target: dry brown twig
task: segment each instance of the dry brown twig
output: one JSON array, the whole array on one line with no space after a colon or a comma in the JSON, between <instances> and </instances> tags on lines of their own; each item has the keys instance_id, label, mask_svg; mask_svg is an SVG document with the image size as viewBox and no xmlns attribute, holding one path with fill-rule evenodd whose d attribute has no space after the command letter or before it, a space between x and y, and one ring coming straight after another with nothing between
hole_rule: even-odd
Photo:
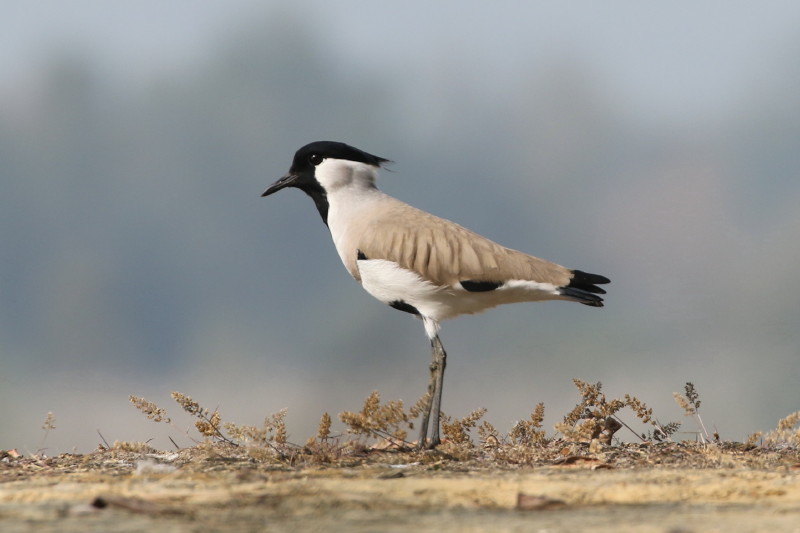
<instances>
[{"instance_id":1,"label":"dry brown twig","mask_svg":"<svg viewBox=\"0 0 800 533\"><path fill-rule=\"evenodd\" d=\"M465 417L460 419L453 419L446 415L442 415L442 430L445 438L450 444L458 446L474 447L470 435L470 430L476 427L477 423L485 414L487 410L484 407L473 411Z\"/></svg>"},{"instance_id":2,"label":"dry brown twig","mask_svg":"<svg viewBox=\"0 0 800 533\"><path fill-rule=\"evenodd\" d=\"M543 428L545 409L544 403L539 403L534 409L529 419L517 421L511 429L508 435L510 441L513 445L524 446L539 446L547 443L546 433Z\"/></svg>"},{"instance_id":3,"label":"dry brown twig","mask_svg":"<svg viewBox=\"0 0 800 533\"><path fill-rule=\"evenodd\" d=\"M684 411L685 416L694 417L698 424L700 430L697 433L701 443L706 444L720 440L716 432L714 439L710 436L705 426L699 413L699 409L701 402L698 392L692 382L686 382L684 389L685 395L675 392L673 396L676 402Z\"/></svg>"},{"instance_id":4,"label":"dry brown twig","mask_svg":"<svg viewBox=\"0 0 800 533\"><path fill-rule=\"evenodd\" d=\"M564 418L562 423L556 424L555 429L563 434L566 438L579 442L590 442L596 439L603 444L610 445L616 432L622 427L627 427L639 440L648 441L647 435L641 435L635 431L616 414L624 407L629 407L643 423L651 425L656 429L649 435L656 440L662 440L667 438L677 429L678 425L674 423L663 426L652 418L652 409L648 408L645 403L633 396L626 394L623 399L614 399L608 400L602 390L602 383L598 382L593 384L577 379L572 379L578 389L582 399Z\"/></svg>"},{"instance_id":5,"label":"dry brown twig","mask_svg":"<svg viewBox=\"0 0 800 533\"><path fill-rule=\"evenodd\" d=\"M346 411L339 414L339 419L348 426L349 433L386 439L390 443L399 448L410 446L410 442L406 441L407 431L400 426L405 425L413 429L410 415L404 412L402 400L390 401L381 405L378 391L373 391L365 400L361 411L356 413Z\"/></svg>"},{"instance_id":6,"label":"dry brown twig","mask_svg":"<svg viewBox=\"0 0 800 533\"><path fill-rule=\"evenodd\" d=\"M45 444L50 431L56 429L55 422L55 418L52 412L48 412L43 423L41 427L44 431L44 434L41 441L38 449L36 455L38 455L45 450Z\"/></svg>"},{"instance_id":7,"label":"dry brown twig","mask_svg":"<svg viewBox=\"0 0 800 533\"><path fill-rule=\"evenodd\" d=\"M769 432L764 436L764 444L771 446L778 446L782 445L789 446L800 446L800 410L789 415L778 421L776 429Z\"/></svg>"},{"instance_id":8,"label":"dry brown twig","mask_svg":"<svg viewBox=\"0 0 800 533\"><path fill-rule=\"evenodd\" d=\"M224 435L220 429L222 421L220 413L216 410L212 412L201 406L189 396L179 392L172 392L171 397L182 407L184 411L197 418L195 426L199 433L205 437L211 438L234 446L238 446L238 444Z\"/></svg>"}]
</instances>

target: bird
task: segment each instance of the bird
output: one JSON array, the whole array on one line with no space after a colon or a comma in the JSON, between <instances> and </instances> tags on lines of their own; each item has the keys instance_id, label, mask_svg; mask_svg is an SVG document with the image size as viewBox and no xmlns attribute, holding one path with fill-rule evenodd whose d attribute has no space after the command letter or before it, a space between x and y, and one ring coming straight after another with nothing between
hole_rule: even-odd
<instances>
[{"instance_id":1,"label":"bird","mask_svg":"<svg viewBox=\"0 0 800 533\"><path fill-rule=\"evenodd\" d=\"M266 197L286 188L298 188L311 198L330 233L337 252L350 275L371 295L388 306L420 318L431 345L431 361L428 389L423 406L417 449L433 449L441 443L439 430L443 383L447 356L439 336L440 322L460 315L478 313L502 304L551 300L573 301L592 307L602 307L605 290L598 285L611 283L607 277L565 267L500 245L455 223L420 210L379 190L375 184L378 171L392 161L363 151L343 142L317 141L305 145L296 151L288 173L270 185L260 196Z\"/></svg>"}]
</instances>

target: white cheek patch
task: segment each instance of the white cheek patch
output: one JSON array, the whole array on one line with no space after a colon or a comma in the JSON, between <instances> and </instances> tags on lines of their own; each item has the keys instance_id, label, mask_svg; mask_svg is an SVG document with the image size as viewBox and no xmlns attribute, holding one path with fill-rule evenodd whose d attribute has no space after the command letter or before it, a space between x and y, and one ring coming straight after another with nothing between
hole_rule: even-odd
<instances>
[{"instance_id":1,"label":"white cheek patch","mask_svg":"<svg viewBox=\"0 0 800 533\"><path fill-rule=\"evenodd\" d=\"M315 167L315 177L325 190L329 193L346 186L354 182L374 183L377 168L371 165L365 163L341 159L327 158Z\"/></svg>"}]
</instances>

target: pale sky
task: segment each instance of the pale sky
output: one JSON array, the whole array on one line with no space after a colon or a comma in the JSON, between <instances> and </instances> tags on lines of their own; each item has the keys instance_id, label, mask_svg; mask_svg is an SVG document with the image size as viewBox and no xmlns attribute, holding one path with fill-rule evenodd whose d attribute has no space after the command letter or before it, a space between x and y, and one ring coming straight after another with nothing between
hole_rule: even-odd
<instances>
[{"instance_id":1,"label":"pale sky","mask_svg":"<svg viewBox=\"0 0 800 533\"><path fill-rule=\"evenodd\" d=\"M108 71L123 81L176 65L191 64L212 50L251 13L287 11L310 25L335 57L346 58L345 64L394 69L407 72L410 78L451 63L466 71L473 62L494 74L481 78L490 90L502 90L505 81L530 64L551 56L556 49L568 60L576 57L606 80L610 90L631 104L633 113L656 114L658 119L684 114L722 113L760 83L759 72L767 72L800 51L800 3L789 1L750 2L682 1L659 5L634 1L588 2L495 2L485 6L452 1L391 4L350 0L335 2L314 1L284 2L175 0L167 3L155 0L122 1L82 0L70 2L33 0L0 2L4 15L0 27L3 45L0 49L0 84L31 74L37 65L56 50L73 49L99 59Z\"/></svg>"}]
</instances>

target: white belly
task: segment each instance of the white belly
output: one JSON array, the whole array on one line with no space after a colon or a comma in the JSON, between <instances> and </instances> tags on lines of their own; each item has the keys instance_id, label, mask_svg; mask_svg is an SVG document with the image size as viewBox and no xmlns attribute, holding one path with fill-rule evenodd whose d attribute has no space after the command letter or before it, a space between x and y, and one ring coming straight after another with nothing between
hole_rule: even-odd
<instances>
[{"instance_id":1,"label":"white belly","mask_svg":"<svg viewBox=\"0 0 800 533\"><path fill-rule=\"evenodd\" d=\"M382 260L358 260L357 264L364 289L381 302L388 304L395 302L402 302L414 307L423 315L438 320L445 318L441 315L444 309L440 309L443 293L445 289L421 278L417 273L401 267L392 261Z\"/></svg>"},{"instance_id":2,"label":"white belly","mask_svg":"<svg viewBox=\"0 0 800 533\"><path fill-rule=\"evenodd\" d=\"M391 260L357 260L362 285L367 292L380 301L389 304L400 302L410 305L417 309L421 315L437 322L463 314L477 313L504 303L560 299L560 295L554 285L521 280L510 280L496 290L481 292L468 292L460 286L438 286L424 279L415 272L401 267Z\"/></svg>"}]
</instances>

